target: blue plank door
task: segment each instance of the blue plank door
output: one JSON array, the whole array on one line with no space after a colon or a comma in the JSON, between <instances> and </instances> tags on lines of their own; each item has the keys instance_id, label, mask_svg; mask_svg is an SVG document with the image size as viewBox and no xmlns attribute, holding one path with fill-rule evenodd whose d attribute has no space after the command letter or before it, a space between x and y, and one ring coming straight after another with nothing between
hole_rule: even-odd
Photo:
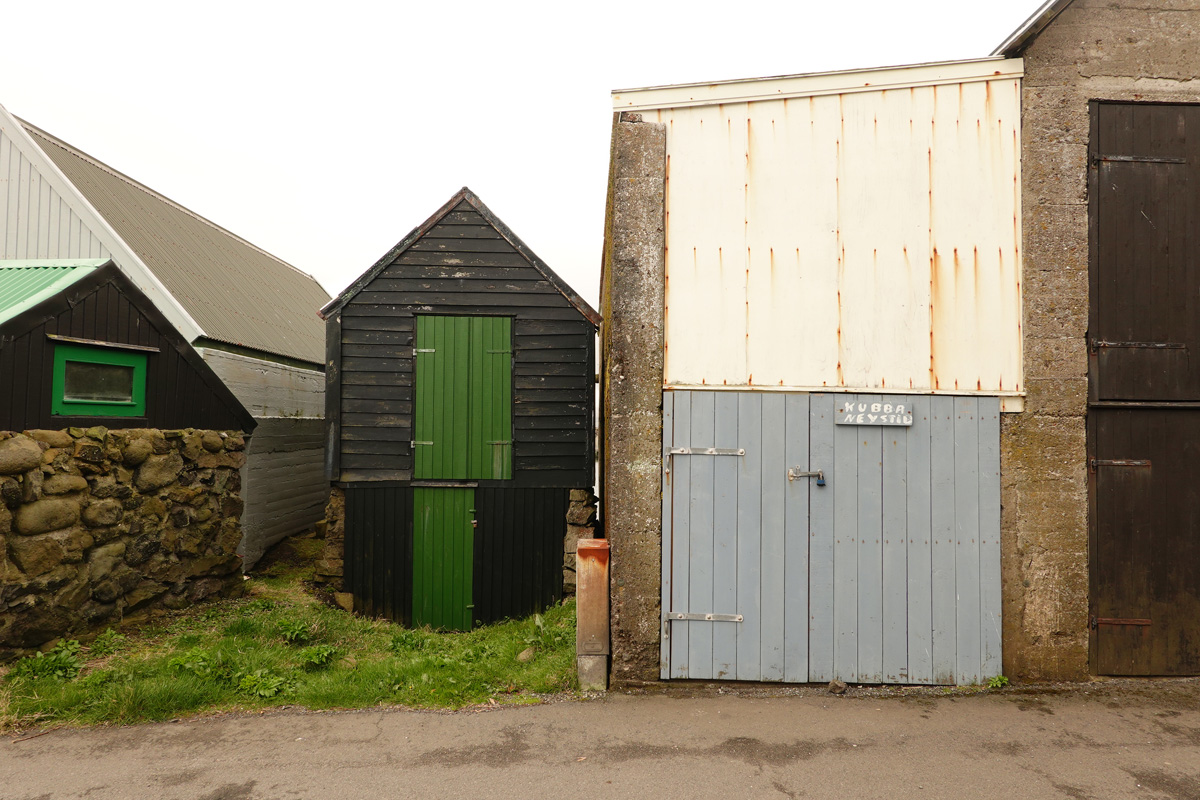
<instances>
[{"instance_id":1,"label":"blue plank door","mask_svg":"<svg viewBox=\"0 0 1200 800\"><path fill-rule=\"evenodd\" d=\"M995 398L702 391L664 392L662 677L724 680L930 684L975 683L1000 673L999 401ZM836 425L835 408L846 402L904 404L914 414L912 427Z\"/></svg>"}]
</instances>

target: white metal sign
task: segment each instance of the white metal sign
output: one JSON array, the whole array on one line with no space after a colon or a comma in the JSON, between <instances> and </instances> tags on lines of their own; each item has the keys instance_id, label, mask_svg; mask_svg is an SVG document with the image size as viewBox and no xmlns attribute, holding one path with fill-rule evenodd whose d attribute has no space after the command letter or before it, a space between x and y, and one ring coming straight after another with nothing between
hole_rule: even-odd
<instances>
[{"instance_id":1,"label":"white metal sign","mask_svg":"<svg viewBox=\"0 0 1200 800\"><path fill-rule=\"evenodd\" d=\"M849 402L838 403L836 413L836 424L841 425L911 426L914 422L911 408L903 404L884 402Z\"/></svg>"}]
</instances>

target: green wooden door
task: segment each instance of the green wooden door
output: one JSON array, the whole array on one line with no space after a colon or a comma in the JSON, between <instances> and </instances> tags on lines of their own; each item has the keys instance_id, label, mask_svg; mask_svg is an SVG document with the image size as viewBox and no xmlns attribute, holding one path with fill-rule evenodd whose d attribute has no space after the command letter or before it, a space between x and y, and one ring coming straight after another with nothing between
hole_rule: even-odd
<instances>
[{"instance_id":1,"label":"green wooden door","mask_svg":"<svg viewBox=\"0 0 1200 800\"><path fill-rule=\"evenodd\" d=\"M418 316L415 348L414 479L508 479L512 477L511 364L511 317L468 317Z\"/></svg>"},{"instance_id":2,"label":"green wooden door","mask_svg":"<svg viewBox=\"0 0 1200 800\"><path fill-rule=\"evenodd\" d=\"M423 487L414 489L412 620L414 626L426 625L438 629L467 631L471 629L473 620L474 490L470 488Z\"/></svg>"}]
</instances>

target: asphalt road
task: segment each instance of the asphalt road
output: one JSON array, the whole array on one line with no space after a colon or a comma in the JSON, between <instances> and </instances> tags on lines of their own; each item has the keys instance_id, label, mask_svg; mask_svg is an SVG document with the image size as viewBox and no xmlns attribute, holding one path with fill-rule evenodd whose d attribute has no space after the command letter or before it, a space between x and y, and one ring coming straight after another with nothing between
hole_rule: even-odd
<instances>
[{"instance_id":1,"label":"asphalt road","mask_svg":"<svg viewBox=\"0 0 1200 800\"><path fill-rule=\"evenodd\" d=\"M274 712L128 727L60 730L26 739L37 731L0 736L0 799L15 800L38 798L192 798L234 800L254 798L584 798L955 798L1200 798L1200 683L1193 680L1091 685L1070 690L1018 690L964 697L931 691L873 694L855 689L842 698L812 687L795 690L739 689L732 695L707 688L609 695L601 699L448 713L378 710L336 713Z\"/></svg>"}]
</instances>

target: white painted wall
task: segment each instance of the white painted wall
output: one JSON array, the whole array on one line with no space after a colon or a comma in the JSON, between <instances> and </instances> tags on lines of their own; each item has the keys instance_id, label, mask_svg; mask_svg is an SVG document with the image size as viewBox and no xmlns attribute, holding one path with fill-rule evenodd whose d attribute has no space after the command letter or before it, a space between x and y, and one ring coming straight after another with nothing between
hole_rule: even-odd
<instances>
[{"instance_id":1,"label":"white painted wall","mask_svg":"<svg viewBox=\"0 0 1200 800\"><path fill-rule=\"evenodd\" d=\"M1019 182L1021 61L993 59L903 68L637 90L614 93L614 106L667 125L666 387L735 387L997 394L1022 394Z\"/></svg>"}]
</instances>

